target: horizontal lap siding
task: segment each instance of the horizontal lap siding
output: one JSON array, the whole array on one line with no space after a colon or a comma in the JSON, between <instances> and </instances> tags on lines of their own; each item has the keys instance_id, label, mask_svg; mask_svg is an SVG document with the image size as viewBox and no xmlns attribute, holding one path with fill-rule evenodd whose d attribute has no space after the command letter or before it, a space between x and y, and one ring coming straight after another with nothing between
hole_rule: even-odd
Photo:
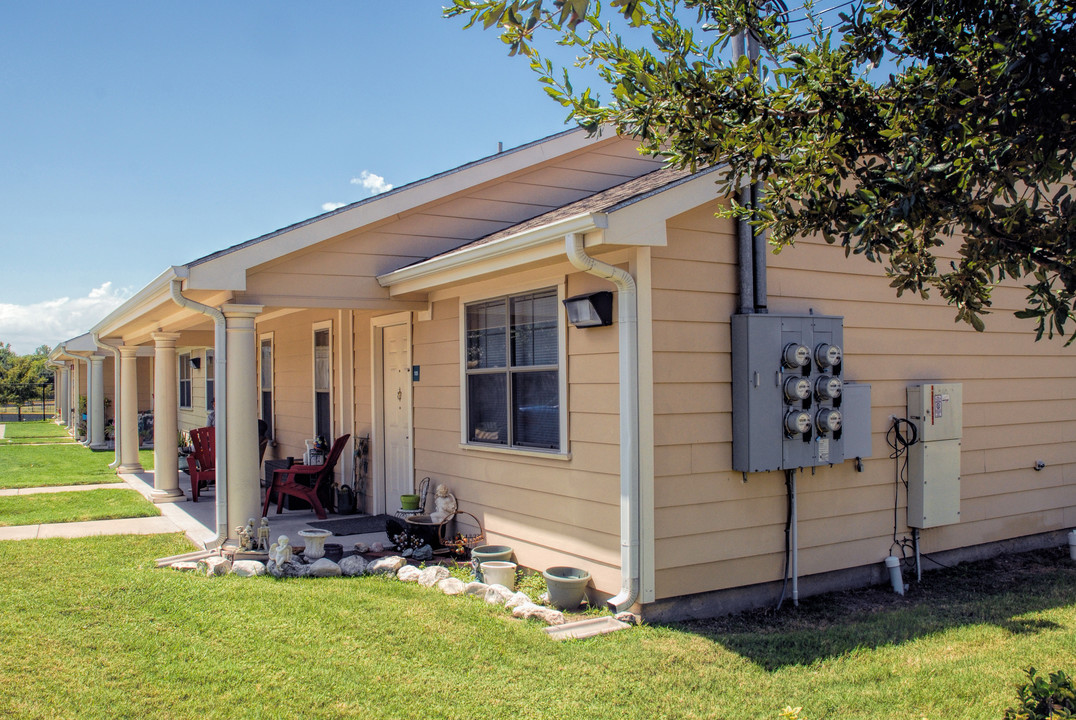
<instances>
[{"instance_id":1,"label":"horizontal lap siding","mask_svg":"<svg viewBox=\"0 0 1076 720\"><path fill-rule=\"evenodd\" d=\"M462 448L460 420L461 397L459 357L460 300L452 298L434 303L432 319L414 323L414 363L421 366L421 380L413 385L416 480L429 476L435 484L445 482L456 496L461 510L475 514L483 523L489 543L512 545L521 565L538 570L564 563L589 570L599 591L615 593L619 585L619 443L616 327L568 331L568 388L570 461ZM603 288L586 276L570 275L567 295Z\"/></svg>"},{"instance_id":2,"label":"horizontal lap siding","mask_svg":"<svg viewBox=\"0 0 1076 720\"><path fill-rule=\"evenodd\" d=\"M851 463L797 474L801 574L805 575L880 562L892 545L895 468L884 436L892 416L905 417L907 386L934 379L963 383L964 415L961 466L961 523L922 531L922 547L927 553L1066 528L1076 523L1076 359L1061 343L1033 342L1032 327L1012 316L1026 294L1017 287L997 288L986 334L953 322L954 309L937 300L895 296L879 266L817 241L801 241L796 247L768 257L769 310L775 313L818 313L844 316L846 379L872 384L872 455L858 474ZM730 317L737 307L735 238L730 223L713 218L714 207L705 207L669 221L668 246L653 249L656 582L659 599L781 579L787 497L782 472L741 475L731 470ZM906 536L906 490L899 486L898 537ZM1031 468L1038 458L1048 466L1039 473Z\"/></svg>"}]
</instances>

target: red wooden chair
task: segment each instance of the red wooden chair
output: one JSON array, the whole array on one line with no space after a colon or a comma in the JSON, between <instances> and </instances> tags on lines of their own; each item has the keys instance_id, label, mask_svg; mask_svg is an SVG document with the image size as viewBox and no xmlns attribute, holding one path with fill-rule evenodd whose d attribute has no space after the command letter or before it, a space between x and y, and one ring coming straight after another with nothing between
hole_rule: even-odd
<instances>
[{"instance_id":1,"label":"red wooden chair","mask_svg":"<svg viewBox=\"0 0 1076 720\"><path fill-rule=\"evenodd\" d=\"M312 505L319 519L324 519L328 516L318 496L318 490L332 484L334 468L350 436L346 434L335 440L325 462L320 465L294 465L288 469L275 469L270 486L267 490L263 507L263 516L267 516L269 505L275 491L278 505L277 514L282 514L284 495L290 495L303 499ZM297 481L299 477L309 478L311 484L307 485Z\"/></svg>"},{"instance_id":2,"label":"red wooden chair","mask_svg":"<svg viewBox=\"0 0 1076 720\"><path fill-rule=\"evenodd\" d=\"M191 480L191 494L193 502L197 502L200 490L215 482L215 463L216 459L215 446L215 428L211 427L195 428L190 433L194 452L188 459L188 470Z\"/></svg>"}]
</instances>

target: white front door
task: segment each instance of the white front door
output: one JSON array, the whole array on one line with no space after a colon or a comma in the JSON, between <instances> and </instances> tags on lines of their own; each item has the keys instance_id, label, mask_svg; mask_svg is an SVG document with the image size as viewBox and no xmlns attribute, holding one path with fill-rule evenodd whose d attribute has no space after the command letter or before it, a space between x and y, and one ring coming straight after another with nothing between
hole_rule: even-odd
<instances>
[{"instance_id":1,"label":"white front door","mask_svg":"<svg viewBox=\"0 0 1076 720\"><path fill-rule=\"evenodd\" d=\"M392 514L400 505L399 495L413 493L413 482L410 473L410 420L411 386L410 362L408 342L409 337L408 326L403 324L383 327L383 376L384 440L383 455L385 463L384 486L385 510Z\"/></svg>"}]
</instances>

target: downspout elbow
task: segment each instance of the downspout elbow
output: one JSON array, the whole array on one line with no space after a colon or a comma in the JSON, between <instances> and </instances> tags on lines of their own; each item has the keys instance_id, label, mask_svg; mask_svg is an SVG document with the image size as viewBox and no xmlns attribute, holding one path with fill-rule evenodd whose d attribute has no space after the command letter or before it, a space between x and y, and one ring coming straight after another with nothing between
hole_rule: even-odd
<instances>
[{"instance_id":1,"label":"downspout elbow","mask_svg":"<svg viewBox=\"0 0 1076 720\"><path fill-rule=\"evenodd\" d=\"M569 233L565 239L566 255L573 266L586 273L612 281L618 289L618 304L620 380L621 568L621 590L607 602L615 611L624 611L634 606L639 596L641 584L640 473L639 445L640 441L638 319L637 286L633 277L626 271L586 255L583 236L578 233Z\"/></svg>"},{"instance_id":2,"label":"downspout elbow","mask_svg":"<svg viewBox=\"0 0 1076 720\"><path fill-rule=\"evenodd\" d=\"M211 317L214 323L214 359L216 379L214 386L214 398L216 410L215 437L216 457L216 536L205 544L206 550L219 548L228 538L227 506L227 462L228 452L225 428L227 421L227 358L225 317L220 309L187 298L182 295L182 279L177 271L170 284L171 299L179 306Z\"/></svg>"}]
</instances>

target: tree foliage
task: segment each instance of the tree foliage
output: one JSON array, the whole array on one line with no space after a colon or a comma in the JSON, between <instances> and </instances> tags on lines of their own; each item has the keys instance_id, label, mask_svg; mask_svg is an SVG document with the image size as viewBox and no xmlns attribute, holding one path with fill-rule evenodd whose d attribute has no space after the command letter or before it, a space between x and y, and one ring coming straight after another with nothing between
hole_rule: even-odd
<instances>
[{"instance_id":1,"label":"tree foliage","mask_svg":"<svg viewBox=\"0 0 1076 720\"><path fill-rule=\"evenodd\" d=\"M1076 315L1076 241L1072 190L1076 67L1075 0L833 0L834 8L786 8L777 0L610 0L604 8L597 0L455 0L445 15L467 17L467 26L496 27L511 53L527 57L549 95L570 109L570 117L594 134L607 125L639 139L641 148L683 168L726 163L729 170L719 191L728 194L745 182L766 181L767 201L752 219L779 249L813 233L886 266L897 294L935 290L957 308L957 317L982 331L995 285L1005 278L1021 278L1027 289L1026 307L1016 314L1037 323L1037 337L1066 336L1066 323ZM589 88L573 89L568 71L539 50L543 31L578 53L577 65L596 71L611 93L606 102ZM729 43L743 30L753 33L762 47L762 72L729 52ZM729 214L742 215L748 210L733 206ZM892 70L882 78L879 65Z\"/></svg>"},{"instance_id":2,"label":"tree foliage","mask_svg":"<svg viewBox=\"0 0 1076 720\"><path fill-rule=\"evenodd\" d=\"M40 396L42 384L50 381L53 374L46 364L50 349L46 346L41 346L31 355L16 355L9 344L0 343L0 402L22 404Z\"/></svg>"}]
</instances>

